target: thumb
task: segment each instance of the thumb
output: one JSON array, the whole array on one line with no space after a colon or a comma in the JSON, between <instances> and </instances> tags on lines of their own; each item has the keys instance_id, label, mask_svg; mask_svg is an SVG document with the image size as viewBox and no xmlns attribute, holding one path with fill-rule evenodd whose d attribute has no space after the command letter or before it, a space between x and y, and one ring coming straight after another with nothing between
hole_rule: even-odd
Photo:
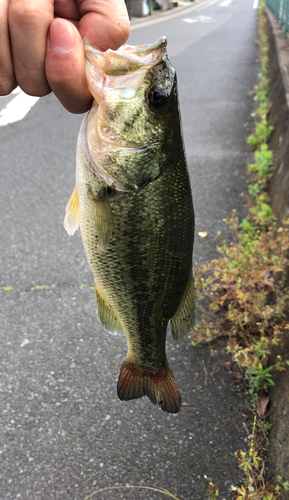
<instances>
[{"instance_id":1,"label":"thumb","mask_svg":"<svg viewBox=\"0 0 289 500\"><path fill-rule=\"evenodd\" d=\"M88 89L86 78L84 53L82 40L76 27L70 22L64 19L56 18L50 23L45 65L46 77L50 87L59 100L68 111L75 113L83 113L89 109L92 101L92 97Z\"/></svg>"}]
</instances>

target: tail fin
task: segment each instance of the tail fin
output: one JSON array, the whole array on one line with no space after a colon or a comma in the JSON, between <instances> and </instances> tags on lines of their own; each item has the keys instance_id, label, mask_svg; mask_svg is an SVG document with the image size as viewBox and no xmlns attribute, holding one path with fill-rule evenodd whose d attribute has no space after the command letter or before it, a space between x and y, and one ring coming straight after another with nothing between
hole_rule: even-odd
<instances>
[{"instance_id":1,"label":"tail fin","mask_svg":"<svg viewBox=\"0 0 289 500\"><path fill-rule=\"evenodd\" d=\"M181 399L179 391L176 384L172 370L167 365L153 372L142 368L125 360L121 367L117 388L118 396L120 400L126 400L136 399L144 396L148 396L153 404L159 405L162 410L171 413L178 413L181 407Z\"/></svg>"}]
</instances>

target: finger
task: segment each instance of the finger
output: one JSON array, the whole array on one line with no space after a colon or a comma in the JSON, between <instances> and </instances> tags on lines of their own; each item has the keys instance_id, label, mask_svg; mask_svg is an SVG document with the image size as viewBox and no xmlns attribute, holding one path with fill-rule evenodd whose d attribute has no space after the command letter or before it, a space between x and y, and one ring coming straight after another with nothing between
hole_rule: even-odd
<instances>
[{"instance_id":1,"label":"finger","mask_svg":"<svg viewBox=\"0 0 289 500\"><path fill-rule=\"evenodd\" d=\"M2 0L0 3L0 48L1 46L0 55L0 95L7 95L17 86L14 75L11 50L10 45L8 25L8 14L9 0Z\"/></svg>"},{"instance_id":2,"label":"finger","mask_svg":"<svg viewBox=\"0 0 289 500\"><path fill-rule=\"evenodd\" d=\"M80 15L78 7L77 2L76 0L54 0L54 8L55 16L71 20L72 19L77 19L79 20L81 16Z\"/></svg>"},{"instance_id":3,"label":"finger","mask_svg":"<svg viewBox=\"0 0 289 500\"><path fill-rule=\"evenodd\" d=\"M79 0L79 10L82 17L78 26L81 36L84 37L86 42L104 52L107 48L116 49L126 42L130 33L130 24L126 7L123 0L100 0L96 2L95 0Z\"/></svg>"},{"instance_id":4,"label":"finger","mask_svg":"<svg viewBox=\"0 0 289 500\"><path fill-rule=\"evenodd\" d=\"M45 61L47 34L50 22L52 21L54 15L53 8L53 1L43 0L11 0L9 10L9 26L15 77L20 87L28 94L36 96L43 96L50 92L50 88L45 75Z\"/></svg>"},{"instance_id":5,"label":"finger","mask_svg":"<svg viewBox=\"0 0 289 500\"><path fill-rule=\"evenodd\" d=\"M46 74L48 82L51 88L60 101L67 110L74 113L82 113L86 111L91 107L92 97L88 89L85 74L85 61L84 57L83 42L77 29L71 22L58 18L52 21L50 25L46 57Z\"/></svg>"}]
</instances>

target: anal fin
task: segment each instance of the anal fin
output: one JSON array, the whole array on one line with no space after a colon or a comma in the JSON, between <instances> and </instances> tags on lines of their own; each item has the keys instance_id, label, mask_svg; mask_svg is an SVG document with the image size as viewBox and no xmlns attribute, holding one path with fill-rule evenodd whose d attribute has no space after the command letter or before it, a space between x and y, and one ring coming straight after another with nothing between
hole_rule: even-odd
<instances>
[{"instance_id":1,"label":"anal fin","mask_svg":"<svg viewBox=\"0 0 289 500\"><path fill-rule=\"evenodd\" d=\"M189 280L180 302L178 309L174 315L170 320L172 336L176 340L181 338L191 331L193 329L195 322L195 293L194 280L192 275Z\"/></svg>"},{"instance_id":2,"label":"anal fin","mask_svg":"<svg viewBox=\"0 0 289 500\"><path fill-rule=\"evenodd\" d=\"M113 310L103 297L98 289L96 282L95 283L95 294L97 309L98 316L100 321L104 327L109 333L120 334L124 334L123 328L119 320L115 314Z\"/></svg>"}]
</instances>

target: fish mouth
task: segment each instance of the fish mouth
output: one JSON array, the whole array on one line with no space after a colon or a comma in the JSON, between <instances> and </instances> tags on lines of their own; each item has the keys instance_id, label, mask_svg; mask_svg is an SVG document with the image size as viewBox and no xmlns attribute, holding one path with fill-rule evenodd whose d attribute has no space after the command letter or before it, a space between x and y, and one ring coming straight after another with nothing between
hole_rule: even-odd
<instances>
[{"instance_id":1,"label":"fish mouth","mask_svg":"<svg viewBox=\"0 0 289 500\"><path fill-rule=\"evenodd\" d=\"M122 76L140 69L148 68L157 63L166 54L167 40L164 35L155 42L151 44L136 46L124 45L115 51L109 48L106 52L102 52L90 45L84 44L85 57L87 62L95 65L96 61L98 67L102 69L103 73L107 76Z\"/></svg>"},{"instance_id":2,"label":"fish mouth","mask_svg":"<svg viewBox=\"0 0 289 500\"><path fill-rule=\"evenodd\" d=\"M102 102L105 98L105 87L116 87L123 94L124 98L126 93L132 92L140 87L147 71L161 61L166 55L166 51L167 41L166 37L162 37L152 44L136 46L124 45L115 51L110 49L103 53L90 45L84 44L87 80L89 89L98 104Z\"/></svg>"}]
</instances>

